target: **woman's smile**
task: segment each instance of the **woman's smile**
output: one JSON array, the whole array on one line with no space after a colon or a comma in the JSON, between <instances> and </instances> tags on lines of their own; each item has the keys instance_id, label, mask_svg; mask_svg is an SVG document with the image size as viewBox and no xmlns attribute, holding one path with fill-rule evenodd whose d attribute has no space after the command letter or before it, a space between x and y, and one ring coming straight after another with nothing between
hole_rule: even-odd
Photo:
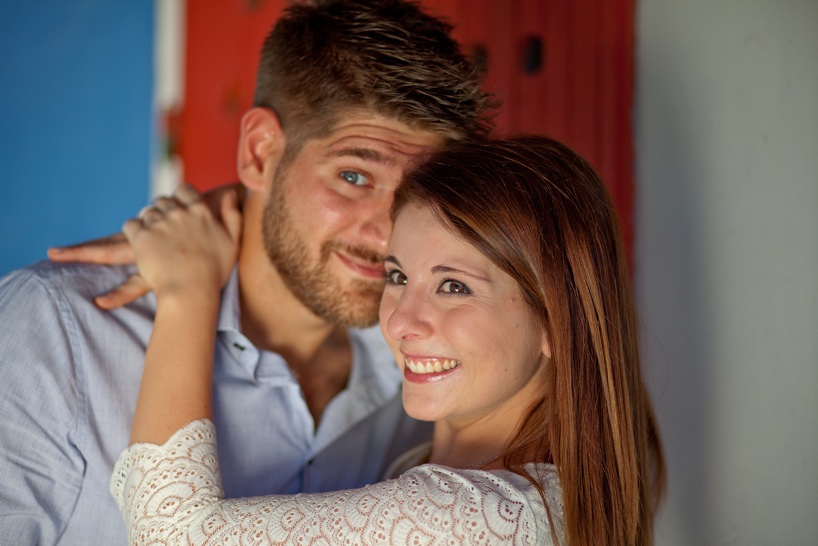
<instances>
[{"instance_id":1,"label":"woman's smile","mask_svg":"<svg viewBox=\"0 0 818 546\"><path fill-rule=\"evenodd\" d=\"M500 428L516 419L517 408L528 408L541 393L540 385L547 347L543 329L523 297L516 282L476 248L451 232L429 209L408 204L397 215L388 255L385 260L386 280L380 315L382 330L404 375L403 398L407 413L417 419L435 421L479 420Z\"/></svg>"}]
</instances>

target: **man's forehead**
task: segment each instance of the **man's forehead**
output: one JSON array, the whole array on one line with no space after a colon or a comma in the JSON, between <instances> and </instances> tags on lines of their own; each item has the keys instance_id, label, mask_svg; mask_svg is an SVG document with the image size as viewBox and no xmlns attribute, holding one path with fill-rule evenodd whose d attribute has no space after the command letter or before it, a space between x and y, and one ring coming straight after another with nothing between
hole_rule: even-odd
<instances>
[{"instance_id":1,"label":"man's forehead","mask_svg":"<svg viewBox=\"0 0 818 546\"><path fill-rule=\"evenodd\" d=\"M328 154L328 157L355 157L365 161L379 163L388 166L399 166L399 163L393 155L382 153L375 148L363 147L342 147L331 150Z\"/></svg>"},{"instance_id":2,"label":"man's forehead","mask_svg":"<svg viewBox=\"0 0 818 546\"><path fill-rule=\"evenodd\" d=\"M335 148L366 149L365 148L391 150L400 153L413 155L443 146L447 140L447 137L431 130L411 126L396 118L364 111L350 113L340 116L324 140L327 146Z\"/></svg>"}]
</instances>

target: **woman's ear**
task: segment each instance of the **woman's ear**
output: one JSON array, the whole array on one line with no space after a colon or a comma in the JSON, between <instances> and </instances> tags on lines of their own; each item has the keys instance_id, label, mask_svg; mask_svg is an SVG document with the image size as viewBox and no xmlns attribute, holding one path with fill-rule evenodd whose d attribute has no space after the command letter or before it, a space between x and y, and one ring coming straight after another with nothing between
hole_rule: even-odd
<instances>
[{"instance_id":1,"label":"woman's ear","mask_svg":"<svg viewBox=\"0 0 818 546\"><path fill-rule=\"evenodd\" d=\"M273 110L265 107L254 107L243 115L241 122L237 161L238 175L246 188L257 191L265 191L272 180L273 175L283 155L285 147L285 139L278 116Z\"/></svg>"},{"instance_id":2,"label":"woman's ear","mask_svg":"<svg viewBox=\"0 0 818 546\"><path fill-rule=\"evenodd\" d=\"M546 358L551 359L552 353L548 334L543 329L542 334L542 352Z\"/></svg>"}]
</instances>

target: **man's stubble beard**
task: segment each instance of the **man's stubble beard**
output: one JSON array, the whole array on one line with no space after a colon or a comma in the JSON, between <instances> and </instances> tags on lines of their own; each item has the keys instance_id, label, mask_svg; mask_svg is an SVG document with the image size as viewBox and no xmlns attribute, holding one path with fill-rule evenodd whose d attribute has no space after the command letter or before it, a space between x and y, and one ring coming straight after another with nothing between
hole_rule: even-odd
<instances>
[{"instance_id":1,"label":"man's stubble beard","mask_svg":"<svg viewBox=\"0 0 818 546\"><path fill-rule=\"evenodd\" d=\"M265 204L263 216L263 235L265 249L269 258L288 288L298 300L316 315L333 324L361 328L371 326L377 322L379 304L384 284L379 281L352 280L344 283L332 274L329 262L334 251L340 250L349 255L379 264L383 258L377 252L361 247L355 247L333 240L323 242L317 263L311 262L307 245L298 230L285 196L286 169L279 169L275 175L271 191Z\"/></svg>"}]
</instances>

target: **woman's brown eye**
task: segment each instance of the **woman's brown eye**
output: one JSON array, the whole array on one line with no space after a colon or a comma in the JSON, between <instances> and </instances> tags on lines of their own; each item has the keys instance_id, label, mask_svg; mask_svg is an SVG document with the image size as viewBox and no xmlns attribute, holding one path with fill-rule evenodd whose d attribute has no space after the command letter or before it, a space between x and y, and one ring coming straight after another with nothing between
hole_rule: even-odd
<instances>
[{"instance_id":1,"label":"woman's brown eye","mask_svg":"<svg viewBox=\"0 0 818 546\"><path fill-rule=\"evenodd\" d=\"M447 280L442 283L440 287L439 291L444 293L461 295L462 294L469 294L471 293L468 287L464 284L460 282L452 280Z\"/></svg>"},{"instance_id":2,"label":"woman's brown eye","mask_svg":"<svg viewBox=\"0 0 818 546\"><path fill-rule=\"evenodd\" d=\"M405 275L401 272L397 270L394 270L387 272L387 282L391 284L402 285L407 284L407 279Z\"/></svg>"}]
</instances>

